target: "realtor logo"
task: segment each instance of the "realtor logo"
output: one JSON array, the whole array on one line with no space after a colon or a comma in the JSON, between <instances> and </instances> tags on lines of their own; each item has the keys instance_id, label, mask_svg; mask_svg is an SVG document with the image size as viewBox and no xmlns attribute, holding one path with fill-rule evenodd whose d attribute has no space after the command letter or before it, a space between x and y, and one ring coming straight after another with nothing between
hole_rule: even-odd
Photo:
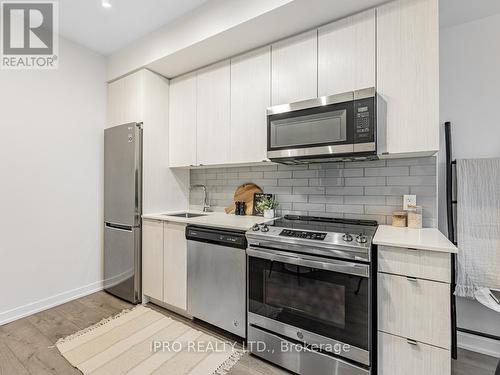
<instances>
[{"instance_id":1,"label":"realtor logo","mask_svg":"<svg viewBox=\"0 0 500 375\"><path fill-rule=\"evenodd\" d=\"M29 2L9 1L1 1L1 44L0 67L4 69L54 69L58 67L58 3L53 1L33 1Z\"/></svg>"}]
</instances>

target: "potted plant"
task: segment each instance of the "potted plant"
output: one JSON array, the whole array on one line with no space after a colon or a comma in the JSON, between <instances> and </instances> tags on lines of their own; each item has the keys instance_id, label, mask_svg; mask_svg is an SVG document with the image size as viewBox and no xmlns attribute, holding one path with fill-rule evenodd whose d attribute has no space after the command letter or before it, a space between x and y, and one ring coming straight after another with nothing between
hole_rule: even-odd
<instances>
[{"instance_id":1,"label":"potted plant","mask_svg":"<svg viewBox=\"0 0 500 375\"><path fill-rule=\"evenodd\" d=\"M265 218L271 219L275 217L275 210L279 205L279 203L274 196L270 197L265 197L258 203L257 207L259 211L263 212L264 219Z\"/></svg>"}]
</instances>

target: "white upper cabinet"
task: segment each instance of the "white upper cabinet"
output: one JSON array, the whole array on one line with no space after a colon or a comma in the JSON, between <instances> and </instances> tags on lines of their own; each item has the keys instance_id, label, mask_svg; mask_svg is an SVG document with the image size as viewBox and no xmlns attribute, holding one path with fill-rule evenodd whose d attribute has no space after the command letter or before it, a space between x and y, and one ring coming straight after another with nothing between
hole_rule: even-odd
<instances>
[{"instance_id":1,"label":"white upper cabinet","mask_svg":"<svg viewBox=\"0 0 500 375\"><path fill-rule=\"evenodd\" d=\"M196 73L193 73L171 80L170 89L169 123L170 127L169 134L169 167L183 167L196 165L196 114L197 92L197 82Z\"/></svg>"},{"instance_id":2,"label":"white upper cabinet","mask_svg":"<svg viewBox=\"0 0 500 375\"><path fill-rule=\"evenodd\" d=\"M198 71L197 76L197 108L196 112L197 120L197 165L219 164L228 163L230 159L230 98L230 60L226 60Z\"/></svg>"},{"instance_id":3,"label":"white upper cabinet","mask_svg":"<svg viewBox=\"0 0 500 375\"><path fill-rule=\"evenodd\" d=\"M317 30L313 30L288 39L272 44L272 105L285 104L317 97Z\"/></svg>"},{"instance_id":4,"label":"white upper cabinet","mask_svg":"<svg viewBox=\"0 0 500 375\"><path fill-rule=\"evenodd\" d=\"M375 33L376 29L375 22L375 10L373 9L332 23L318 29L318 96L331 95L375 86Z\"/></svg>"},{"instance_id":5,"label":"white upper cabinet","mask_svg":"<svg viewBox=\"0 0 500 375\"><path fill-rule=\"evenodd\" d=\"M271 65L270 47L268 46L244 55L231 59L231 113L230 146L230 163L238 163L259 162L266 159L267 147L267 133L266 108L271 105L270 95L271 77L270 63Z\"/></svg>"},{"instance_id":6,"label":"white upper cabinet","mask_svg":"<svg viewBox=\"0 0 500 375\"><path fill-rule=\"evenodd\" d=\"M377 91L379 95L378 108L378 121L379 135L385 133L378 146L380 153L385 153L389 158L391 154L431 154L439 149L439 103L438 0L396 0L377 8Z\"/></svg>"},{"instance_id":7,"label":"white upper cabinet","mask_svg":"<svg viewBox=\"0 0 500 375\"><path fill-rule=\"evenodd\" d=\"M107 127L110 127L132 122L139 122L143 121L143 72L139 71L108 84L107 107Z\"/></svg>"},{"instance_id":8,"label":"white upper cabinet","mask_svg":"<svg viewBox=\"0 0 500 375\"><path fill-rule=\"evenodd\" d=\"M143 69L134 73L108 84L108 126L115 126L133 122L143 122L143 166L142 170L143 180L142 188L143 192L143 213L159 212L167 208L173 210L185 210L188 206L188 195L186 190L188 185L189 175L188 171L173 171L168 168L169 148L169 82L166 78L148 70Z\"/></svg>"}]
</instances>

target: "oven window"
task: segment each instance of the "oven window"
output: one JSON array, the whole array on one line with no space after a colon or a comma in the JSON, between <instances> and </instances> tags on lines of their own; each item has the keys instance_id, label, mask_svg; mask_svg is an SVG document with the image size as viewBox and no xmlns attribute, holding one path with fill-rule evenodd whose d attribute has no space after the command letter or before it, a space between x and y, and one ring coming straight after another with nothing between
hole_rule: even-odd
<instances>
[{"instance_id":1,"label":"oven window","mask_svg":"<svg viewBox=\"0 0 500 375\"><path fill-rule=\"evenodd\" d=\"M369 286L367 278L278 262L249 257L249 311L294 327L324 336L367 350L369 346Z\"/></svg>"},{"instance_id":2,"label":"oven window","mask_svg":"<svg viewBox=\"0 0 500 375\"><path fill-rule=\"evenodd\" d=\"M271 148L291 147L296 146L343 142L347 140L347 125L346 121L347 111L344 109L339 110L305 115L300 115L296 117L289 117L280 119L270 120L270 132Z\"/></svg>"},{"instance_id":3,"label":"oven window","mask_svg":"<svg viewBox=\"0 0 500 375\"><path fill-rule=\"evenodd\" d=\"M284 269L300 277L292 277L287 273L276 271L271 274L264 272L262 276L266 279L263 280L264 290L264 304L274 306L285 306L293 311L297 314L305 317L312 316L319 320L337 325L343 329L345 326L345 286L330 283L312 278L299 276L301 272L304 276L308 273L314 272L313 269L284 264Z\"/></svg>"}]
</instances>

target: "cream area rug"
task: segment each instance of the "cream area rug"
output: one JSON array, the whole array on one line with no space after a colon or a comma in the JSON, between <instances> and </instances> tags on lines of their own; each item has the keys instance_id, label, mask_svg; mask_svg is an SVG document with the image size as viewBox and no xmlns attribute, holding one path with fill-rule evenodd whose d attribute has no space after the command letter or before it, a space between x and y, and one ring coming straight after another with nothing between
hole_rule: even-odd
<instances>
[{"instance_id":1,"label":"cream area rug","mask_svg":"<svg viewBox=\"0 0 500 375\"><path fill-rule=\"evenodd\" d=\"M158 374L181 375L185 374L198 375L226 374L239 359L244 352L235 348L233 343L225 342L163 315L158 312L143 306L138 306L130 310L126 310L116 316L104 320L86 329L57 342L56 347L69 362L85 374L100 375L109 375L130 374L137 375Z\"/></svg>"}]
</instances>

